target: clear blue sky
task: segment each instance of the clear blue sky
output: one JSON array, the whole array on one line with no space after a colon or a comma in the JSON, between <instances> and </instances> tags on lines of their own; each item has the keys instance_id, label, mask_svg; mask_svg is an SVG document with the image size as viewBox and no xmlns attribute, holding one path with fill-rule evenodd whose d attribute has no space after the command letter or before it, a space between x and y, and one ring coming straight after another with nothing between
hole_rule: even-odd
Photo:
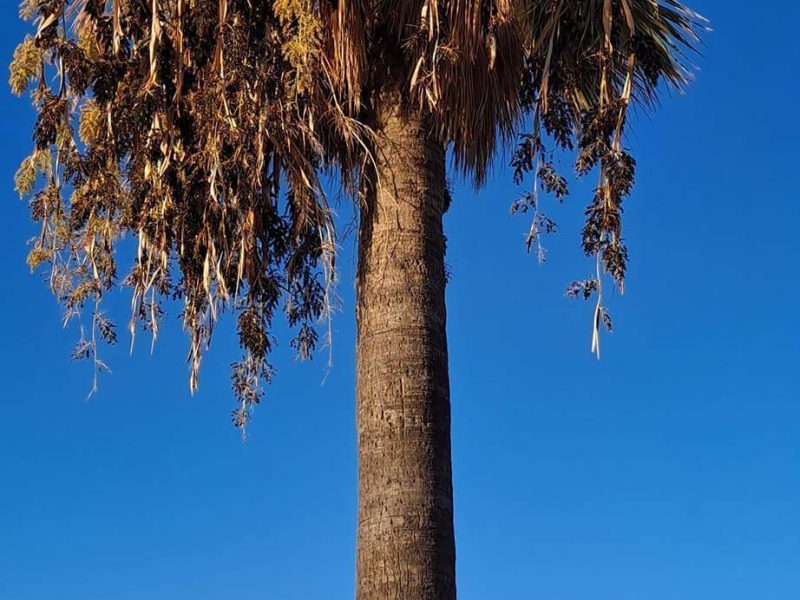
<instances>
[{"instance_id":1,"label":"clear blue sky","mask_svg":"<svg viewBox=\"0 0 800 600\"><path fill-rule=\"evenodd\" d=\"M685 98L667 98L656 118L639 118L630 142L639 160L638 184L625 214L632 261L626 294L610 301L618 329L605 339L600 363L589 352L590 306L563 298L565 283L588 274L592 266L579 252L578 234L589 183L579 186L564 206L549 209L561 230L549 243L549 261L541 267L522 249L526 219L508 215L515 190L503 168L479 196L459 184L446 222L453 278L448 291L459 592L461 600L795 600L800 597L800 285L798 278L800 194L798 3L782 0L756 6L743 0L696 1L696 8L713 19L696 84ZM275 358L279 373L255 419L246 448L230 424L229 364L237 357L231 329L223 327L203 365L200 394L188 397L184 339L174 318L152 357L144 339L128 359L126 340L106 355L114 372L102 380L100 393L87 401L89 368L68 358L76 333L60 329L58 309L39 276L31 276L25 264L26 242L36 231L12 189L12 175L30 144L31 113L27 103L0 92L0 178L6 190L0 203L2 276L0 300L0 597L4 600L217 600L339 600L353 597L356 494L352 240L341 251L343 309L335 319L334 367L323 386L324 356L309 365L293 365L284 343ZM25 29L15 18L17 2L5 1L0 9L0 55L6 60ZM118 292L111 302L120 321L125 319L126 294Z\"/></svg>"}]
</instances>

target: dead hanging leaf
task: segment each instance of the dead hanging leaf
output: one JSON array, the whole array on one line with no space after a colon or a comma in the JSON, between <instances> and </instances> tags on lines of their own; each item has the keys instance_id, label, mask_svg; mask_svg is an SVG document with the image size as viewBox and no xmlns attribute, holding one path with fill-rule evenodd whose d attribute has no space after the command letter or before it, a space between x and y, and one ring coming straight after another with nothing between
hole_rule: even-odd
<instances>
[{"instance_id":1,"label":"dead hanging leaf","mask_svg":"<svg viewBox=\"0 0 800 600\"><path fill-rule=\"evenodd\" d=\"M150 34L149 47L149 77L144 86L144 90L147 91L153 86L157 84L158 78L158 54L157 50L160 40L162 30L158 7L158 0L152 0L152 10Z\"/></svg>"},{"instance_id":2,"label":"dead hanging leaf","mask_svg":"<svg viewBox=\"0 0 800 600\"><path fill-rule=\"evenodd\" d=\"M56 23L60 19L64 12L65 7L65 3L60 3L54 12L44 17L39 16L39 24L36 35L35 34L36 39L40 39L45 30Z\"/></svg>"},{"instance_id":3,"label":"dead hanging leaf","mask_svg":"<svg viewBox=\"0 0 800 600\"><path fill-rule=\"evenodd\" d=\"M121 41L123 35L121 25L121 6L122 0L112 0L112 16L113 44L112 48L115 55L119 54Z\"/></svg>"},{"instance_id":4,"label":"dead hanging leaf","mask_svg":"<svg viewBox=\"0 0 800 600\"><path fill-rule=\"evenodd\" d=\"M633 37L636 33L635 20L629 4L628 0L621 0L622 7L625 14L627 24L630 36Z\"/></svg>"},{"instance_id":5,"label":"dead hanging leaf","mask_svg":"<svg viewBox=\"0 0 800 600\"><path fill-rule=\"evenodd\" d=\"M605 45L608 52L613 51L612 38L613 12L612 4L612 0L604 0L603 9L603 25Z\"/></svg>"}]
</instances>

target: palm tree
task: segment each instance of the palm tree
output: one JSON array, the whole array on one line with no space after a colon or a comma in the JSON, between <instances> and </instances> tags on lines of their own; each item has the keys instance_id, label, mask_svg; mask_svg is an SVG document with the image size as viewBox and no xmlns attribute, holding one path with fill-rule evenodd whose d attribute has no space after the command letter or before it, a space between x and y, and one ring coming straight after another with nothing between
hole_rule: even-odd
<instances>
[{"instance_id":1,"label":"palm tree","mask_svg":"<svg viewBox=\"0 0 800 600\"><path fill-rule=\"evenodd\" d=\"M233 368L234 421L243 431L270 375L271 322L282 306L297 334L291 343L302 357L310 357L319 339L315 325L331 314L336 239L320 175L337 174L360 208L357 290L357 413L359 449L358 598L456 598L450 439L450 403L446 330L443 215L449 206L445 156L450 147L457 168L482 184L498 146L518 134L525 113L533 117L512 161L520 181L529 172L546 189L562 197L567 182L553 169L546 143L577 149L579 173L597 168L601 180L589 208L583 242L586 253L597 257L598 277L574 284L573 292L598 296L594 328L608 320L601 298L603 273L622 286L627 255L621 233L621 204L633 181L634 162L622 145L627 109L633 100L652 105L660 79L679 88L687 81L682 52L695 41L700 18L673 0L115 0L25 0L22 16L36 19L36 32L19 46L11 66L11 88L21 94L31 83L38 113L33 153L22 162L16 182L21 195L31 194L32 216L43 225L29 258L32 268L49 263L51 287L70 315L91 321L74 354L103 371L99 341L115 342L117 334L99 301L118 282L114 251L122 236L130 232L138 241L136 260L123 282L132 288L131 335L141 326L157 338L166 297L181 298L183 323L190 337L190 387L196 389L201 357L224 310L236 312L243 357ZM548 227L534 191L516 205L534 213L530 244Z\"/></svg>"}]
</instances>

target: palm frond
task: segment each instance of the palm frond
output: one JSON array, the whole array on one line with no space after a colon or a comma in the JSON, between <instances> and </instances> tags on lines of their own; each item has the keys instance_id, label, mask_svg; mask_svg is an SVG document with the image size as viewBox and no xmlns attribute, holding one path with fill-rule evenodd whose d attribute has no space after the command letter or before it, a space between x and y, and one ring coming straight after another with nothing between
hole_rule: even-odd
<instances>
[{"instance_id":1,"label":"palm frond","mask_svg":"<svg viewBox=\"0 0 800 600\"><path fill-rule=\"evenodd\" d=\"M598 315L606 313L602 301L602 276L608 273L619 288L623 289L629 255L622 234L622 204L633 188L636 162L623 143L629 107L636 104L650 109L655 103L660 90L666 87L682 91L691 78L691 58L707 25L705 19L676 0L519 0L514 9L525 40L527 62L521 91L522 103L533 115L533 130L519 145L515 159L518 174L532 171L535 181L554 172L542 133L548 133L559 147L577 150L576 170L582 176L597 168L599 179L595 193L585 212L586 220L582 237L584 253L596 258L596 276L589 282L583 282L581 288L597 295L592 348L599 356ZM540 214L535 192L526 196L533 198L534 214Z\"/></svg>"},{"instance_id":2,"label":"palm frond","mask_svg":"<svg viewBox=\"0 0 800 600\"><path fill-rule=\"evenodd\" d=\"M587 214L583 245L622 286L627 256L621 234L621 201L630 192L635 164L622 143L630 103L653 104L662 81L680 90L689 79L692 52L704 27L704 19L675 0L226 0L196 2L192 0L26 0L20 10L36 30L15 51L10 82L15 94L31 88L38 116L34 129L35 146L16 174L17 190L32 197L30 211L42 228L29 258L32 268L50 262L50 284L71 317L87 306L101 325L99 301L118 282L115 248L125 233L138 239L137 255L124 281L132 290L131 334L141 327L157 336L165 299L176 297L183 301L182 319L190 339L190 386L196 389L201 358L222 312L236 313L244 358L234 367L233 388L240 403L233 417L242 427L261 394L258 382L269 379L272 321L282 307L297 332L296 346L304 357L317 338L312 326L330 310L336 245L332 214L320 181L323 174L336 171L354 197L371 174L377 109L384 96L404 99L406 109L422 113L442 145L451 145L457 165L481 184L498 149L515 134L525 109L533 115L534 129L518 152L518 172L532 171L560 197L567 186L547 162L543 131L565 147L577 146L580 173L599 166L600 182Z\"/></svg>"}]
</instances>

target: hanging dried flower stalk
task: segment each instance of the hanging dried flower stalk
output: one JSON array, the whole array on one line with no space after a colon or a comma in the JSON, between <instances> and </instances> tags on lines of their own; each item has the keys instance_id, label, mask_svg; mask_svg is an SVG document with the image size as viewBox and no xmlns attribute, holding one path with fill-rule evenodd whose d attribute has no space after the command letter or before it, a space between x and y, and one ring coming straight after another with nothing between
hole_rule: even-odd
<instances>
[{"instance_id":1,"label":"hanging dried flower stalk","mask_svg":"<svg viewBox=\"0 0 800 600\"><path fill-rule=\"evenodd\" d=\"M527 63L522 86L522 102L532 115L532 133L523 136L512 162L518 184L528 172L534 174L534 191L523 195L511 210L533 212L534 217L527 243L543 257L541 235L555 230L555 224L541 212L537 191L540 186L561 201L567 194L566 180L557 174L543 134L549 135L557 149L576 150L576 173L583 177L596 169L599 180L592 200L586 210L581 244L586 255L596 259L595 274L587 280L571 283L566 293L575 297L596 298L592 329L592 351L599 355L599 332L602 327L611 330L611 320L603 303L603 279L606 274L622 292L629 255L622 233L622 204L633 188L636 162L623 142L628 112L634 101L646 108L651 107L662 82L680 91L688 81L689 73L684 51L694 47L706 20L674 0L601 0L593 3L580 0L523 1L520 16L528 40Z\"/></svg>"},{"instance_id":2,"label":"hanging dried flower stalk","mask_svg":"<svg viewBox=\"0 0 800 600\"><path fill-rule=\"evenodd\" d=\"M32 268L49 264L53 291L66 307L68 318L86 315L91 324L76 350L75 357L90 358L101 371L97 341L116 341L115 329L100 309L102 296L121 280L132 289L131 335L140 326L157 338L166 298L178 298L183 302L182 320L190 339L190 387L197 389L200 363L219 316L226 310L236 312L243 357L233 368L233 387L238 403L233 419L242 427L261 396L261 382L270 378L271 321L282 307L297 332L293 345L303 357L309 357L317 341L316 322L330 307L334 243L333 225L317 176L321 149L308 120L308 74L317 66L316 29L297 10L301 2L262 3L182 0L80 0L29 0L22 6L22 17L35 19L36 33L18 47L11 68L11 87L18 95L33 84L33 100L38 110L33 153L22 162L15 184L22 195L32 194L31 211L42 228L28 259ZM126 233L137 238L134 265L119 275L114 249Z\"/></svg>"}]
</instances>

